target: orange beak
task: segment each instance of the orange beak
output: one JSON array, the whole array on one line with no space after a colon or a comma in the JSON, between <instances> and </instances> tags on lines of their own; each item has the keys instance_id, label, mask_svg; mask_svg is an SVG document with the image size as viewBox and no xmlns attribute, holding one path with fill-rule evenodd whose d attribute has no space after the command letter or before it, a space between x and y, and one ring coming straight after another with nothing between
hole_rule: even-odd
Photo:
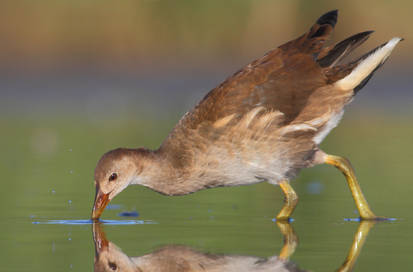
<instances>
[{"instance_id":1,"label":"orange beak","mask_svg":"<svg viewBox=\"0 0 413 272\"><path fill-rule=\"evenodd\" d=\"M109 196L109 194L106 194L101 191L98 185L96 185L96 191L94 204L92 212L92 219L94 220L98 220L103 212L105 208L110 201Z\"/></svg>"}]
</instances>

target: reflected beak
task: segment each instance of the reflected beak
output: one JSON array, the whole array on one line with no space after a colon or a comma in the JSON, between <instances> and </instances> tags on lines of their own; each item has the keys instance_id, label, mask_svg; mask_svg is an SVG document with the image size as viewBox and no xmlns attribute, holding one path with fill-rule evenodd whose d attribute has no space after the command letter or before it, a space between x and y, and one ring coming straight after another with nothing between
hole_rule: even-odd
<instances>
[{"instance_id":1,"label":"reflected beak","mask_svg":"<svg viewBox=\"0 0 413 272\"><path fill-rule=\"evenodd\" d=\"M110 201L109 196L109 194L104 194L100 189L98 185L96 187L96 192L94 204L92 212L92 219L94 220L98 220L103 212L105 208Z\"/></svg>"},{"instance_id":2,"label":"reflected beak","mask_svg":"<svg viewBox=\"0 0 413 272\"><path fill-rule=\"evenodd\" d=\"M93 235L95 246L95 258L99 259L99 255L102 251L107 250L109 243L109 242L106 238L105 233L102 226L100 222L94 222L93 225L92 232L93 230Z\"/></svg>"}]
</instances>

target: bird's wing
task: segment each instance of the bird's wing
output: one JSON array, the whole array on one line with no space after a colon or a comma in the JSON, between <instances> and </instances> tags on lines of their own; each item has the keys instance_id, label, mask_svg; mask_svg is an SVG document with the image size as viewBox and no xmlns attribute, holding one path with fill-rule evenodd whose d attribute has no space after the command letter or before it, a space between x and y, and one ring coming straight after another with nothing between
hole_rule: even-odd
<instances>
[{"instance_id":1,"label":"bird's wing","mask_svg":"<svg viewBox=\"0 0 413 272\"><path fill-rule=\"evenodd\" d=\"M206 151L207 147L220 145L231 142L231 146L240 149L257 142L284 134L293 133L295 138L307 133L314 133L328 121L334 103L343 103L343 97L350 96L341 94L337 98L329 94L331 81L337 73L327 73L332 69L331 64L352 49L364 36L339 43L331 51L322 51L325 42L334 28L337 18L337 11L331 11L320 17L307 33L269 52L261 58L254 61L230 77L220 85L208 93L200 103L191 111L185 114L161 146L159 152L166 151L167 156L175 156L171 159L176 167L187 165L194 160L195 152L201 153ZM341 77L349 73L345 71Z\"/></svg>"}]
</instances>

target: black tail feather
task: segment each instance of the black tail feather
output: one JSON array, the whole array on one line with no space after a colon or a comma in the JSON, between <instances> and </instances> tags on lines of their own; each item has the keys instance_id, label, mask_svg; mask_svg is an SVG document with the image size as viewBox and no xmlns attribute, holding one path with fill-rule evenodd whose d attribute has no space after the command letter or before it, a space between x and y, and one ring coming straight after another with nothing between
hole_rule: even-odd
<instances>
[{"instance_id":1,"label":"black tail feather","mask_svg":"<svg viewBox=\"0 0 413 272\"><path fill-rule=\"evenodd\" d=\"M337 21L338 14L338 10L333 10L324 14L317 20L317 24L322 25L323 25L327 24L332 26L333 27L336 25Z\"/></svg>"},{"instance_id":2,"label":"black tail feather","mask_svg":"<svg viewBox=\"0 0 413 272\"><path fill-rule=\"evenodd\" d=\"M281 49L288 50L296 50L301 53L305 53L312 54L316 59L323 47L325 42L329 37L335 26L337 22L338 10L333 10L322 15L310 29L309 31L298 38L280 46Z\"/></svg>"},{"instance_id":3,"label":"black tail feather","mask_svg":"<svg viewBox=\"0 0 413 272\"><path fill-rule=\"evenodd\" d=\"M338 10L335 10L328 12L323 15L317 20L316 25L319 25L316 27L316 31L312 32L310 32L309 39L326 36L330 34L332 28L334 28L337 22L338 14Z\"/></svg>"},{"instance_id":4,"label":"black tail feather","mask_svg":"<svg viewBox=\"0 0 413 272\"><path fill-rule=\"evenodd\" d=\"M361 44L367 40L373 31L367 31L360 33L356 34L342 41L334 46L334 48L329 51L326 56L323 57L318 60L317 61L321 67L327 67L336 65L338 63L345 57Z\"/></svg>"}]
</instances>

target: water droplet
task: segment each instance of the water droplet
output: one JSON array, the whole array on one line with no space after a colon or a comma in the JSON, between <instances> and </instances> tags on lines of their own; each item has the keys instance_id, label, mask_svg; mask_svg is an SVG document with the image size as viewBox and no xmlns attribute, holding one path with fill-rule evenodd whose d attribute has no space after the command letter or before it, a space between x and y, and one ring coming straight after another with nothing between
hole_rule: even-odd
<instances>
[{"instance_id":1,"label":"water droplet","mask_svg":"<svg viewBox=\"0 0 413 272\"><path fill-rule=\"evenodd\" d=\"M122 206L118 204L109 204L106 208L106 210L117 210L121 208Z\"/></svg>"},{"instance_id":2,"label":"water droplet","mask_svg":"<svg viewBox=\"0 0 413 272\"><path fill-rule=\"evenodd\" d=\"M68 204L71 205L72 204L72 200L68 200Z\"/></svg>"},{"instance_id":3,"label":"water droplet","mask_svg":"<svg viewBox=\"0 0 413 272\"><path fill-rule=\"evenodd\" d=\"M52 188L50 192L53 194L55 194L57 192L53 189Z\"/></svg>"},{"instance_id":4,"label":"water droplet","mask_svg":"<svg viewBox=\"0 0 413 272\"><path fill-rule=\"evenodd\" d=\"M67 239L70 241L73 239L70 237Z\"/></svg>"}]
</instances>

